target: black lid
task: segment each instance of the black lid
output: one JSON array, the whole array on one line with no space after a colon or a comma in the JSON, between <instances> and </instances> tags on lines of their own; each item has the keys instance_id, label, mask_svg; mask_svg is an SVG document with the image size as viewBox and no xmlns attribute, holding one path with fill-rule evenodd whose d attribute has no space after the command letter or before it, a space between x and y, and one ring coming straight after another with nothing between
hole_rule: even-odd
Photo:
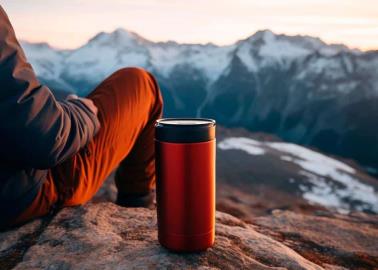
<instances>
[{"instance_id":1,"label":"black lid","mask_svg":"<svg viewBox=\"0 0 378 270\"><path fill-rule=\"evenodd\" d=\"M209 141L215 139L215 128L216 124L215 120L202 118L164 118L156 121L155 128L155 139L159 141L177 143L187 143L202 142Z\"/></svg>"}]
</instances>

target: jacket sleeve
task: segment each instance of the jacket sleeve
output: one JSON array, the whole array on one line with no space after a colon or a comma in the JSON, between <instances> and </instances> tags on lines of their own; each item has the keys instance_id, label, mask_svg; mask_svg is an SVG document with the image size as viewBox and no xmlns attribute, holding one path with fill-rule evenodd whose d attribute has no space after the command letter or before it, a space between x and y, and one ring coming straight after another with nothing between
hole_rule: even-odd
<instances>
[{"instance_id":1,"label":"jacket sleeve","mask_svg":"<svg viewBox=\"0 0 378 270\"><path fill-rule=\"evenodd\" d=\"M39 169L50 168L72 156L90 141L99 129L100 125L98 118L86 105L79 100L74 100L59 102L54 97L49 88L40 84L31 66L27 61L24 53L16 38L13 28L3 8L0 5L0 161L20 167L30 167Z\"/></svg>"}]
</instances>

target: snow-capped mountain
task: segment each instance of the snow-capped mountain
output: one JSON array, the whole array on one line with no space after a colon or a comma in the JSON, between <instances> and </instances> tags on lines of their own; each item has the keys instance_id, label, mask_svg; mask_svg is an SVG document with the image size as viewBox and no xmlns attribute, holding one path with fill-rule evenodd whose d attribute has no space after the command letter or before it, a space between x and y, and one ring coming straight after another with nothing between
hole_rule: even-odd
<instances>
[{"instance_id":1,"label":"snow-capped mountain","mask_svg":"<svg viewBox=\"0 0 378 270\"><path fill-rule=\"evenodd\" d=\"M166 116L201 116L212 117L225 126L241 126L249 129L274 133L286 140L317 147L329 152L356 159L373 170L378 167L378 131L376 127L378 116L378 51L363 52L350 49L342 45L329 45L316 38L305 36L294 36L278 35L267 30L258 32L246 39L229 46L217 46L213 44L179 44L175 42L152 42L132 32L118 29L111 33L100 33L83 46L75 50L65 51L58 51L44 44L23 43L26 53L40 78L54 89L72 91L84 96L98 83L117 69L127 66L139 66L148 69L157 77L164 95Z\"/></svg>"},{"instance_id":2,"label":"snow-capped mountain","mask_svg":"<svg viewBox=\"0 0 378 270\"><path fill-rule=\"evenodd\" d=\"M63 80L71 85L69 90L83 95L87 94L94 85L98 83L117 69L127 66L136 66L143 67L154 72L167 80L177 67L188 65L204 73L207 79L212 82L216 80L229 64L231 57L230 53L236 46L229 46L221 47L210 44L205 45L189 44L179 44L175 42L155 43L147 40L135 33L127 31L123 29L118 29L111 33L100 32L86 44L76 50L61 52L54 49L45 44L32 44L27 42L22 44L36 71L42 80Z\"/></svg>"}]
</instances>

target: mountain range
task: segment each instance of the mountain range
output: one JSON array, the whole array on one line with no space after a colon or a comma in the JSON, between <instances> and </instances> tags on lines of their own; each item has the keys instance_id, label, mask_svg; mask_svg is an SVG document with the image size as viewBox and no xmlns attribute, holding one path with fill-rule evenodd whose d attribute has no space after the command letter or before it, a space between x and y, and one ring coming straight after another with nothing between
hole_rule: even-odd
<instances>
[{"instance_id":1,"label":"mountain range","mask_svg":"<svg viewBox=\"0 0 378 270\"><path fill-rule=\"evenodd\" d=\"M377 128L378 110L378 51L364 52L341 45L329 45L317 38L306 36L290 36L276 34L268 30L260 31L249 37L227 46L219 46L212 44L180 44L172 41L164 42L152 42L133 32L122 29L118 29L110 33L101 32L81 47L71 50L57 50L44 43L37 44L22 42L25 51L39 78L56 92L65 91L74 92L85 97L100 81L117 69L127 66L139 66L151 71L157 78L161 87L165 102L165 116L188 117L208 117L215 118L219 124L228 127L243 127L252 131L260 131L275 134L284 140L317 148L323 151L356 160L372 173L378 173L378 132Z\"/></svg>"}]
</instances>

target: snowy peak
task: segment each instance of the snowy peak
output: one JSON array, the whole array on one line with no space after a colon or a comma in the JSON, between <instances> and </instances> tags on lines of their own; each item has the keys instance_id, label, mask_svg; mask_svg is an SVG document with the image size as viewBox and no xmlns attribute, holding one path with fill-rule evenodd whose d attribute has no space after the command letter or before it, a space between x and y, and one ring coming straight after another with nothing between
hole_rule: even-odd
<instances>
[{"instance_id":1,"label":"snowy peak","mask_svg":"<svg viewBox=\"0 0 378 270\"><path fill-rule=\"evenodd\" d=\"M357 55L358 54L363 54L357 50L352 50L344 45L334 44L327 44L320 39L315 37L297 35L295 36L290 36L282 34L276 34L269 30L261 30L249 37L236 43L236 55L249 71L256 72L262 68L274 66L278 66L281 68L288 69L293 62L302 61L307 57L311 55L318 55L318 57L328 58L337 56L342 53Z\"/></svg>"},{"instance_id":2,"label":"snowy peak","mask_svg":"<svg viewBox=\"0 0 378 270\"><path fill-rule=\"evenodd\" d=\"M269 42L269 41L274 39L276 35L275 33L274 33L270 30L261 30L259 31L258 31L246 39L247 40L250 42L254 43L255 42L257 43L262 41L263 42Z\"/></svg>"},{"instance_id":3,"label":"snowy peak","mask_svg":"<svg viewBox=\"0 0 378 270\"><path fill-rule=\"evenodd\" d=\"M133 46L151 43L151 42L144 38L134 32L126 30L122 28L118 28L112 32L109 33L105 32L101 32L91 39L89 41L86 46L96 45L97 46L125 47L132 46Z\"/></svg>"},{"instance_id":4,"label":"snowy peak","mask_svg":"<svg viewBox=\"0 0 378 270\"><path fill-rule=\"evenodd\" d=\"M43 58L45 59L56 60L56 57L58 57L64 54L66 52L54 48L49 45L49 44L44 42L38 43L32 43L25 41L21 41L21 44L23 48L28 56L29 60L31 58L38 59ZM50 59L51 57L55 59Z\"/></svg>"},{"instance_id":5,"label":"snowy peak","mask_svg":"<svg viewBox=\"0 0 378 270\"><path fill-rule=\"evenodd\" d=\"M326 48L331 48L338 52L345 51L352 51L346 46L342 44L328 44L323 41L319 38L315 37L299 35L292 36L283 34L277 34L269 30L262 30L257 32L248 38L239 42L248 42L256 47L269 46L274 43L277 43L281 45L284 43L293 47L299 47L313 52L316 51L320 51Z\"/></svg>"},{"instance_id":6,"label":"snowy peak","mask_svg":"<svg viewBox=\"0 0 378 270\"><path fill-rule=\"evenodd\" d=\"M286 69L290 68L291 64L314 54L318 54L322 57L333 57L341 52L352 53L347 47L340 45L328 45L319 39L307 36L291 36L276 34L269 30L258 31L253 35L230 46L219 46L212 44L180 44L176 42L152 42L131 31L126 30L120 27L112 32L100 32L79 49L63 52L55 50L46 44L36 44L24 43L25 50L31 61L36 67L38 74L49 79L56 78L61 80L62 77L75 81L84 81L94 85L119 68L126 66L138 66L149 69L168 79L176 68L188 68L203 75L208 86L215 82L221 76L227 73L234 57L238 57L249 72L257 72L263 68L273 66ZM313 65L320 68L320 74L325 67L322 63Z\"/></svg>"},{"instance_id":7,"label":"snowy peak","mask_svg":"<svg viewBox=\"0 0 378 270\"><path fill-rule=\"evenodd\" d=\"M190 66L201 71L210 84L220 77L227 69L231 62L233 55L237 55L249 70L255 72L262 67L272 65L289 66L290 62L318 51L326 52L328 55L337 53L341 50L347 50L346 47L327 45L319 39L305 36L289 36L276 34L269 30L258 31L254 35L231 46L219 46L212 44L180 44L172 41L153 43L134 32L119 28L111 32L102 32L98 34L81 47L66 53L64 59L57 59L57 57L62 58L59 51L53 49L47 44L37 44L23 43L27 54L38 66L38 72L45 76L60 76L56 72L73 73L72 66L76 72L72 76L80 76L95 84L101 80L101 76L105 76L123 66L139 66L160 72L162 76L168 78L175 67L182 66ZM44 64L40 62L41 58L45 62L64 62L60 65L71 68L63 69L56 66L54 71L43 69ZM48 64L44 69L51 69L51 64Z\"/></svg>"},{"instance_id":8,"label":"snowy peak","mask_svg":"<svg viewBox=\"0 0 378 270\"><path fill-rule=\"evenodd\" d=\"M291 36L280 34L276 34L269 30L262 30L264 31L259 31L250 37L238 43L242 50L247 50L252 54L260 57L267 61L262 62L263 65L270 64L273 62L282 63L286 60L289 60L301 58L317 52L323 55L332 56L344 51L351 52L345 45L327 44L318 38L307 36ZM241 53L245 56L245 53Z\"/></svg>"},{"instance_id":9,"label":"snowy peak","mask_svg":"<svg viewBox=\"0 0 378 270\"><path fill-rule=\"evenodd\" d=\"M36 49L45 50L56 50L54 49L46 42L42 42L34 43L22 40L21 39L21 43L23 47L31 47Z\"/></svg>"}]
</instances>

